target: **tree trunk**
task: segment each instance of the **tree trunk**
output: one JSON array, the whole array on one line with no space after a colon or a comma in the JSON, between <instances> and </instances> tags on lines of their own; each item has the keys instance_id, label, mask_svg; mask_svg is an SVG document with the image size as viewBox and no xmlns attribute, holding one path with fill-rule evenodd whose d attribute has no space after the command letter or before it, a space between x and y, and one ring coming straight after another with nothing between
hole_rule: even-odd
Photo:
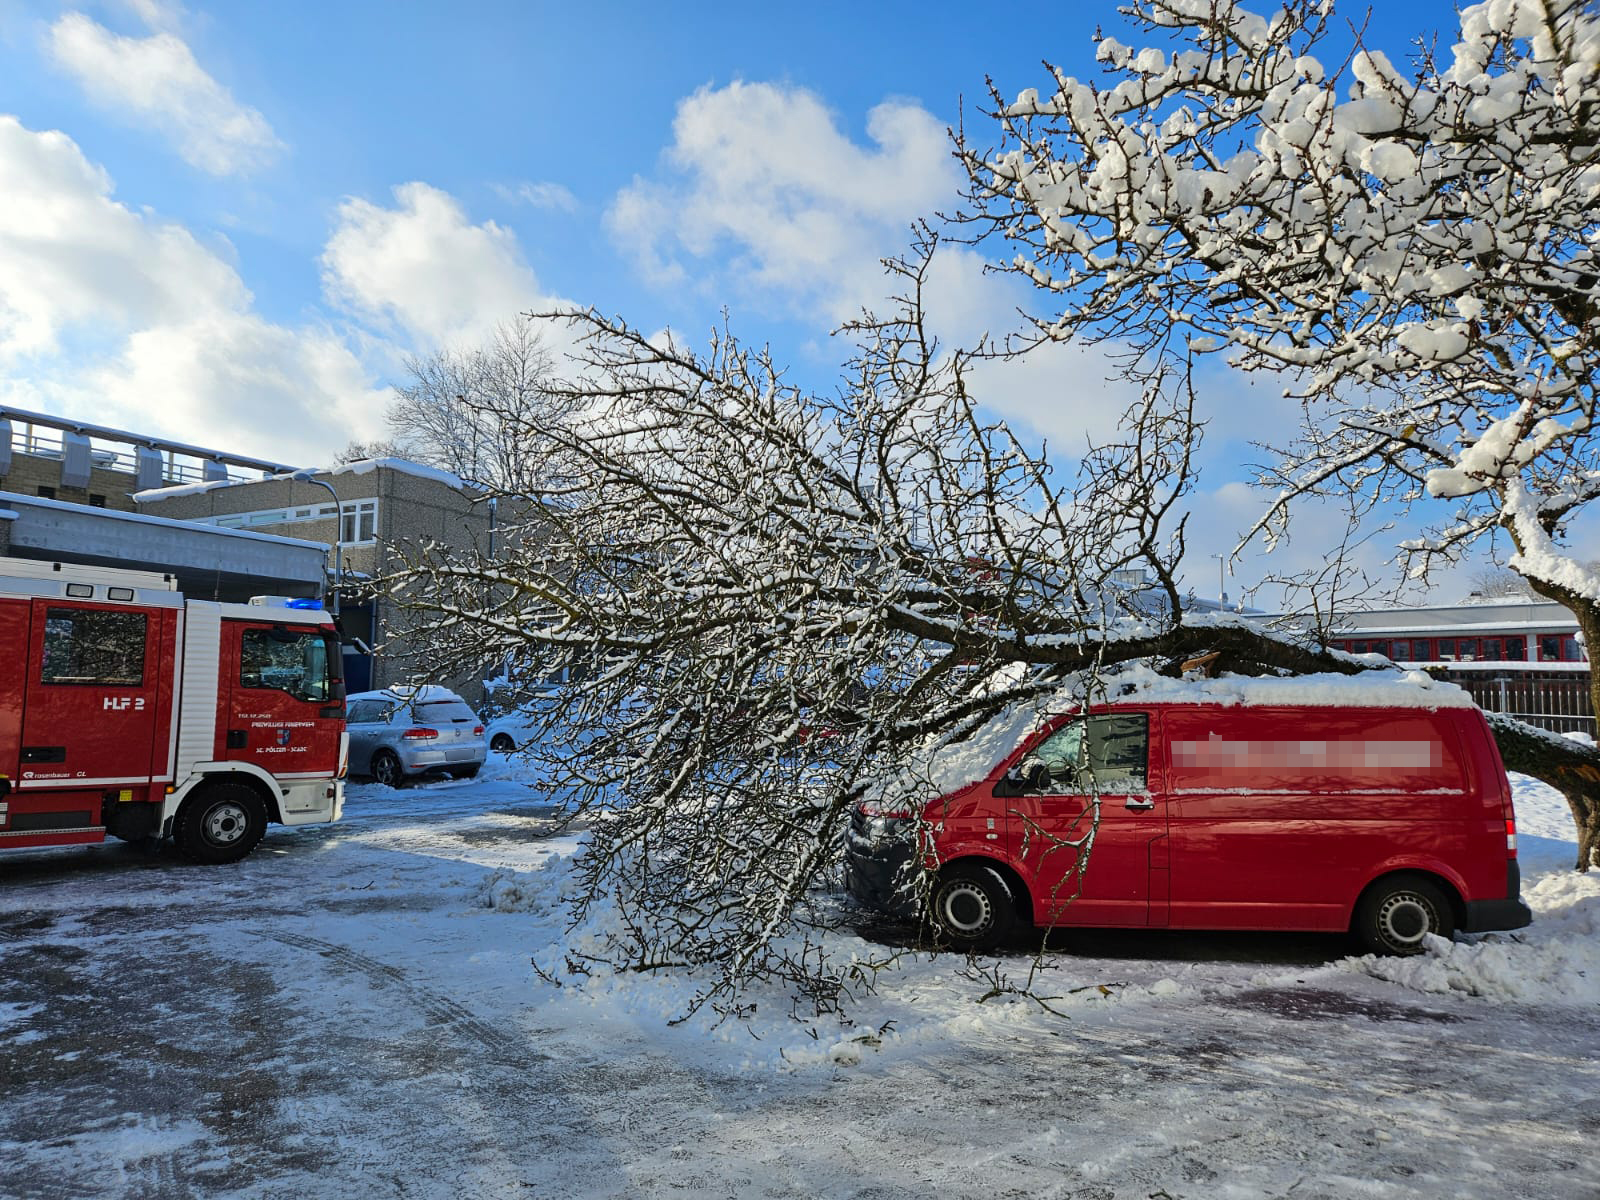
<instances>
[{"instance_id":1,"label":"tree trunk","mask_svg":"<svg viewBox=\"0 0 1600 1200\"><path fill-rule=\"evenodd\" d=\"M1569 803L1577 829L1578 845L1577 870L1586 871L1591 865L1600 866L1600 754L1595 748L1558 735L1552 735L1510 719L1491 719L1507 769L1530 775L1561 791ZM1576 619L1587 650L1600 645L1600 604L1573 590L1525 575L1530 586L1538 593L1566 607ZM1591 711L1600 717L1600 676L1590 667Z\"/></svg>"}]
</instances>

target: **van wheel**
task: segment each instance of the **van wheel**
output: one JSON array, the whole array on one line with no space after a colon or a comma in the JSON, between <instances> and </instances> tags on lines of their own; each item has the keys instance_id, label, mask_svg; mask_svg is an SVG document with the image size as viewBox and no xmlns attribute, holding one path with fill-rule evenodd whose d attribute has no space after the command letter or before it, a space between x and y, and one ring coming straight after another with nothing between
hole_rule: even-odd
<instances>
[{"instance_id":1,"label":"van wheel","mask_svg":"<svg viewBox=\"0 0 1600 1200\"><path fill-rule=\"evenodd\" d=\"M193 861L208 864L221 864L240 860L252 851L264 835L267 823L267 813L261 798L252 788L242 784L225 782L207 785L187 798L176 818L174 836L180 852Z\"/></svg>"},{"instance_id":2,"label":"van wheel","mask_svg":"<svg viewBox=\"0 0 1600 1200\"><path fill-rule=\"evenodd\" d=\"M991 867L967 865L955 867L943 874L934 887L930 903L932 922L943 939L956 949L987 949L1002 943L1016 926L1016 907L1009 888L998 872Z\"/></svg>"},{"instance_id":3,"label":"van wheel","mask_svg":"<svg viewBox=\"0 0 1600 1200\"><path fill-rule=\"evenodd\" d=\"M1425 935L1431 933L1448 939L1454 931L1454 917L1450 904L1438 887L1424 879L1412 876L1398 876L1376 882L1363 897L1357 908L1354 925L1356 934L1370 951L1386 955L1413 955L1423 952Z\"/></svg>"},{"instance_id":4,"label":"van wheel","mask_svg":"<svg viewBox=\"0 0 1600 1200\"><path fill-rule=\"evenodd\" d=\"M372 756L369 769L372 777L377 783L391 787L400 787L404 780L404 772L398 757L388 750L380 750Z\"/></svg>"}]
</instances>

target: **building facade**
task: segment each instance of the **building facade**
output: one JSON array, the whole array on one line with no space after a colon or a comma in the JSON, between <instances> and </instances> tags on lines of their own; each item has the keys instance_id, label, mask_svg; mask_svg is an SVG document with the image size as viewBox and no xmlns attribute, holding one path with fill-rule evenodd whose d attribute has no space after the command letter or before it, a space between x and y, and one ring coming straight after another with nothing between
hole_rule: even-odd
<instances>
[{"instance_id":1,"label":"building facade","mask_svg":"<svg viewBox=\"0 0 1600 1200\"><path fill-rule=\"evenodd\" d=\"M293 469L286 465L0 405L0 491L127 513L136 509L132 494L141 490L195 482L251 479Z\"/></svg>"},{"instance_id":2,"label":"building facade","mask_svg":"<svg viewBox=\"0 0 1600 1200\"><path fill-rule=\"evenodd\" d=\"M143 490L134 496L141 513L223 528L273 534L328 544L329 571L337 577L341 627L346 639L346 677L350 692L410 682L422 677L451 686L475 703L481 700L481 679L439 678L430 670L423 650L413 642L410 617L373 583L403 567L423 545L493 552L495 514L480 492L449 473L399 459L364 460L328 470L291 472L252 480L227 479Z\"/></svg>"},{"instance_id":3,"label":"building facade","mask_svg":"<svg viewBox=\"0 0 1600 1200\"><path fill-rule=\"evenodd\" d=\"M1597 733L1590 693L1590 664L1573 614L1561 605L1542 599L1510 598L1446 606L1375 610L1342 614L1330 644L1351 653L1380 653L1400 665L1428 670L1466 688L1485 711L1504 712L1553 731Z\"/></svg>"}]
</instances>

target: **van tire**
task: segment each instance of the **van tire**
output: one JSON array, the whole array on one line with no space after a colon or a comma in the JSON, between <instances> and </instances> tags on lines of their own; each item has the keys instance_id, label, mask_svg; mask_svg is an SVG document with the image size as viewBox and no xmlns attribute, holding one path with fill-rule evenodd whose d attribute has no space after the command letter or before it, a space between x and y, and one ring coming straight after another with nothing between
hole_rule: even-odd
<instances>
[{"instance_id":1,"label":"van tire","mask_svg":"<svg viewBox=\"0 0 1600 1200\"><path fill-rule=\"evenodd\" d=\"M183 802L174 824L174 839L181 853L194 862L213 865L235 862L247 856L264 836L267 824L266 808L259 794L247 785L235 782L219 782L206 785L193 793Z\"/></svg>"},{"instance_id":2,"label":"van tire","mask_svg":"<svg viewBox=\"0 0 1600 1200\"><path fill-rule=\"evenodd\" d=\"M932 891L929 905L930 919L941 940L958 950L988 949L1003 943L1016 927L1016 902L1004 878L992 867L976 864L954 866L940 875Z\"/></svg>"},{"instance_id":3,"label":"van tire","mask_svg":"<svg viewBox=\"0 0 1600 1200\"><path fill-rule=\"evenodd\" d=\"M1428 932L1449 940L1454 930L1454 914L1448 899L1439 887L1421 876L1397 875L1381 879L1370 887L1357 905L1353 930L1368 950L1381 955L1415 955L1423 952L1425 936Z\"/></svg>"}]
</instances>

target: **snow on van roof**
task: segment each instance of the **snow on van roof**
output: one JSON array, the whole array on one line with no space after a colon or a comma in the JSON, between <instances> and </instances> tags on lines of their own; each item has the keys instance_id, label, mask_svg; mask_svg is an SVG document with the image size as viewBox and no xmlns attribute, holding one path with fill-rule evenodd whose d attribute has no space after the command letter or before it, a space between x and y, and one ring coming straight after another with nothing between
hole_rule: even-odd
<instances>
[{"instance_id":1,"label":"snow on van roof","mask_svg":"<svg viewBox=\"0 0 1600 1200\"><path fill-rule=\"evenodd\" d=\"M1432 678L1421 671L1373 670L1354 675L1324 673L1279 677L1244 676L1225 673L1215 678L1175 679L1159 674L1145 662L1121 664L1101 673L1100 684L1108 704L1178 704L1271 707L1399 708L1426 709L1474 707L1471 696L1457 685ZM953 792L987 777L1046 717L1076 709L1084 702L1088 676L1078 676L1073 684L1041 697L1008 706L969 735L958 740L948 734L913 752L904 769L889 774L867 793L866 804L888 811Z\"/></svg>"},{"instance_id":2,"label":"snow on van roof","mask_svg":"<svg viewBox=\"0 0 1600 1200\"><path fill-rule=\"evenodd\" d=\"M1435 679L1421 671L1373 670L1354 675L1324 673L1277 677L1261 677L1226 674L1209 679L1175 679L1163 676L1141 662L1104 675L1107 695L1111 702L1307 707L1437 708L1474 706L1471 695L1455 684ZM1082 695L1081 689L1056 695L1075 707Z\"/></svg>"}]
</instances>

